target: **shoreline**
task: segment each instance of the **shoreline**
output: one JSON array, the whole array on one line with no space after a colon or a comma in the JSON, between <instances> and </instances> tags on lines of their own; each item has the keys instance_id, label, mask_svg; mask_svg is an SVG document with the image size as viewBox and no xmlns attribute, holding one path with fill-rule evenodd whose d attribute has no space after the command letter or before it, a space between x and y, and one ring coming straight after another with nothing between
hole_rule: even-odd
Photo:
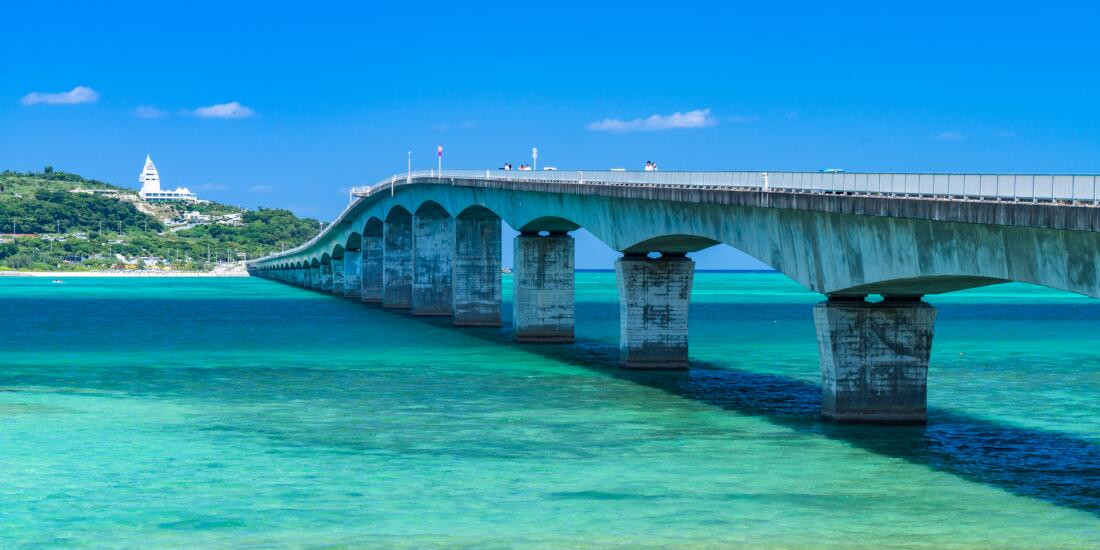
<instances>
[{"instance_id":1,"label":"shoreline","mask_svg":"<svg viewBox=\"0 0 1100 550\"><path fill-rule=\"evenodd\" d=\"M138 278L168 278L191 277L219 278L249 277L248 271L236 272L168 272L146 271L34 271L30 272L24 271L0 271L0 277L18 277L55 278L59 279L68 278L105 277Z\"/></svg>"}]
</instances>

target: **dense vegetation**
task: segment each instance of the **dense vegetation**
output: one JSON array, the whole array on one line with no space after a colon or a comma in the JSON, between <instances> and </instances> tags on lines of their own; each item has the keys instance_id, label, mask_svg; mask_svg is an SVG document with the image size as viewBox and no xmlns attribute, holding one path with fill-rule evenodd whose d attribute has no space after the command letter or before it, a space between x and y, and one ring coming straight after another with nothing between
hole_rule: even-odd
<instances>
[{"instance_id":1,"label":"dense vegetation","mask_svg":"<svg viewBox=\"0 0 1100 550\"><path fill-rule=\"evenodd\" d=\"M10 200L0 200L0 233L64 233L105 229L125 232L139 230L163 231L164 227L156 218L138 211L133 204L112 198L54 190L40 190L20 199Z\"/></svg>"},{"instance_id":2,"label":"dense vegetation","mask_svg":"<svg viewBox=\"0 0 1100 550\"><path fill-rule=\"evenodd\" d=\"M316 233L319 225L316 220L299 218L289 211L278 209L243 210L233 206L215 203L198 205L141 207L168 218L188 209L214 215L242 212L242 226L212 223L170 233L157 217L140 211L134 203L114 197L69 192L72 188L117 190L120 194L134 196L134 191L46 168L43 172L33 173L0 172L0 238L8 242L0 243L0 269L101 269L120 264L117 254L127 258L151 257L170 260L176 269L210 269L214 262L254 257L303 242Z\"/></svg>"}]
</instances>

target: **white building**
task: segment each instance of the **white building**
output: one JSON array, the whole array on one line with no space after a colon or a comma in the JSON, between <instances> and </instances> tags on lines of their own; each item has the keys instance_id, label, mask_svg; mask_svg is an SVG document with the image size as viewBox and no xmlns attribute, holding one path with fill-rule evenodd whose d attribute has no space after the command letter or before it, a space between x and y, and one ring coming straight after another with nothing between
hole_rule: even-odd
<instances>
[{"instance_id":1,"label":"white building","mask_svg":"<svg viewBox=\"0 0 1100 550\"><path fill-rule=\"evenodd\" d=\"M142 186L138 196L147 201L178 201L195 202L198 200L196 194L183 187L177 188L173 191L161 190L159 174L151 159L148 155L143 169L139 177L139 182Z\"/></svg>"}]
</instances>

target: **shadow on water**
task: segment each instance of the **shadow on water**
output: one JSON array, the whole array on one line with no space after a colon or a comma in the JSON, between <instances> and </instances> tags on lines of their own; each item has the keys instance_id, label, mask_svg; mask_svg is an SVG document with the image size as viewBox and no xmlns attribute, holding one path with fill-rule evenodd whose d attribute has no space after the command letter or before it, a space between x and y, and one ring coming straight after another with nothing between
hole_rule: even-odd
<instances>
[{"instance_id":1,"label":"shadow on water","mask_svg":"<svg viewBox=\"0 0 1100 550\"><path fill-rule=\"evenodd\" d=\"M524 345L523 349L547 358L597 371L603 374L745 415L755 416L796 431L830 438L876 454L897 458L1011 492L1016 495L1035 498L1100 516L1100 447L1069 435L1008 425L940 408L929 408L927 426L844 425L825 422L820 418L821 386L781 375L746 371L694 360L690 371L631 371L618 368L618 348L599 340L579 338L572 344L544 344ZM511 344L509 329L461 329L476 338L500 344ZM451 326L449 318L417 318L434 325ZM395 316L406 314L390 310Z\"/></svg>"}]
</instances>

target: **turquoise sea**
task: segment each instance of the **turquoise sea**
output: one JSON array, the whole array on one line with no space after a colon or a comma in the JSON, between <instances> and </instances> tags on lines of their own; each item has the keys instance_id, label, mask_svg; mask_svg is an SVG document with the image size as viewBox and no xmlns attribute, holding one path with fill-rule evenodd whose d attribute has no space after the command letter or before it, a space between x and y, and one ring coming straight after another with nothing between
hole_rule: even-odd
<instances>
[{"instance_id":1,"label":"turquoise sea","mask_svg":"<svg viewBox=\"0 0 1100 550\"><path fill-rule=\"evenodd\" d=\"M258 279L66 279L1 278L0 291L0 548L593 548L846 548L1098 548L1100 539L1100 301L1023 285L1006 285L929 298L939 309L929 381L930 422L924 427L839 426L819 422L819 369L810 308L822 298L773 273L698 273L690 321L693 370L683 373L634 373L617 369L618 308L613 273L578 273L576 345L519 345L509 342L509 329L455 329L444 319L425 319Z\"/></svg>"}]
</instances>

